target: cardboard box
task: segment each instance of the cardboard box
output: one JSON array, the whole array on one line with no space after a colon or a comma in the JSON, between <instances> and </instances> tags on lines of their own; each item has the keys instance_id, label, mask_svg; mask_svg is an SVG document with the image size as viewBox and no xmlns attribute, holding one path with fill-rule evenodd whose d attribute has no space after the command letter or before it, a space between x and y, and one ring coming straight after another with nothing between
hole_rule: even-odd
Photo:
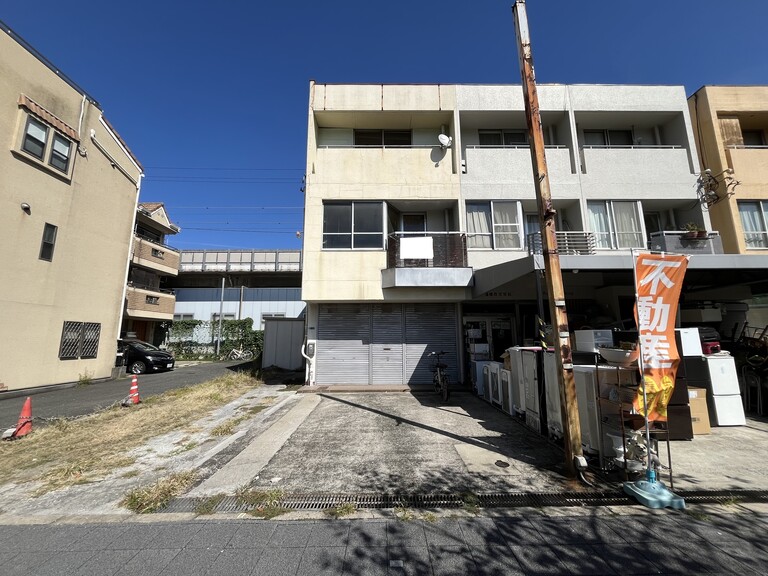
<instances>
[{"instance_id":1,"label":"cardboard box","mask_svg":"<svg viewBox=\"0 0 768 576\"><path fill-rule=\"evenodd\" d=\"M687 387L689 402L693 399L701 398L706 400L707 388Z\"/></svg>"},{"instance_id":2,"label":"cardboard box","mask_svg":"<svg viewBox=\"0 0 768 576\"><path fill-rule=\"evenodd\" d=\"M690 397L689 404L691 416L692 427L694 435L699 435L710 434L710 424L706 396L706 390L702 389L688 389L691 390L701 390L705 393L698 397Z\"/></svg>"}]
</instances>

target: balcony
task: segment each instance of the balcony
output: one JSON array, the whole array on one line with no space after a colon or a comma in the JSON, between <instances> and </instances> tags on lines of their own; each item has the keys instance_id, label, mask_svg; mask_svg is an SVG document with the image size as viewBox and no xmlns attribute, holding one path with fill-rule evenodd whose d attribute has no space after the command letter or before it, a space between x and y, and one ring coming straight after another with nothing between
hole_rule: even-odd
<instances>
[{"instance_id":1,"label":"balcony","mask_svg":"<svg viewBox=\"0 0 768 576\"><path fill-rule=\"evenodd\" d=\"M597 240L594 233L585 231L566 231L561 232L556 232L556 238L559 255L593 255L598 253L597 248ZM541 233L537 233L527 234L527 245L529 254L542 254L543 248Z\"/></svg>"},{"instance_id":2,"label":"balcony","mask_svg":"<svg viewBox=\"0 0 768 576\"><path fill-rule=\"evenodd\" d=\"M128 317L139 319L166 320L172 320L175 306L175 296L172 291L160 289L160 288L142 285L131 282L128 285L126 293L126 313Z\"/></svg>"},{"instance_id":3,"label":"balcony","mask_svg":"<svg viewBox=\"0 0 768 576\"><path fill-rule=\"evenodd\" d=\"M735 176L742 186L754 184L761 185L768 181L768 146L731 146L727 150Z\"/></svg>"},{"instance_id":4,"label":"balcony","mask_svg":"<svg viewBox=\"0 0 768 576\"><path fill-rule=\"evenodd\" d=\"M580 151L584 184L590 184L593 178L599 183L637 183L647 190L649 185L655 188L662 187L665 191L661 196L670 196L669 184L683 184L685 187L674 189L681 194L690 195L689 187L695 177L691 173L687 150L679 146L583 146Z\"/></svg>"},{"instance_id":5,"label":"balcony","mask_svg":"<svg viewBox=\"0 0 768 576\"><path fill-rule=\"evenodd\" d=\"M491 146L472 145L465 148L465 175L462 181L471 182L507 182L533 185L533 175L531 167L531 153L528 145L499 147ZM577 175L572 174L570 152L566 146L547 146L545 152L550 181L554 183L561 184L578 181Z\"/></svg>"},{"instance_id":6,"label":"balcony","mask_svg":"<svg viewBox=\"0 0 768 576\"><path fill-rule=\"evenodd\" d=\"M161 274L174 276L178 274L180 259L180 254L178 250L169 246L156 242L145 237L136 235L134 238L132 263L161 273Z\"/></svg>"},{"instance_id":7,"label":"balcony","mask_svg":"<svg viewBox=\"0 0 768 576\"><path fill-rule=\"evenodd\" d=\"M724 252L721 238L718 232L704 232L694 237L693 233L682 231L664 231L652 233L649 247L651 250L667 252L691 254L723 254Z\"/></svg>"},{"instance_id":8,"label":"balcony","mask_svg":"<svg viewBox=\"0 0 768 576\"><path fill-rule=\"evenodd\" d=\"M387 268L382 271L382 288L409 287L467 287L473 284L473 271L468 265L466 243L466 234L458 232L431 232L419 235L411 233L395 233L389 235L387 247Z\"/></svg>"}]
</instances>

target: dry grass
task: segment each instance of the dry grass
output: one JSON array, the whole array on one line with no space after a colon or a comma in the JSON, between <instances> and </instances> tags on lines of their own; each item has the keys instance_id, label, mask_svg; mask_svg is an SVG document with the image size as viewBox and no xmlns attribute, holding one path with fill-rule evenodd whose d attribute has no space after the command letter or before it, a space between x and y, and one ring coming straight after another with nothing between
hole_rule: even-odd
<instances>
[{"instance_id":1,"label":"dry grass","mask_svg":"<svg viewBox=\"0 0 768 576\"><path fill-rule=\"evenodd\" d=\"M356 508L354 504L350 503L344 503L336 506L325 511L326 515L331 517L337 519L350 515L356 512Z\"/></svg>"},{"instance_id":2,"label":"dry grass","mask_svg":"<svg viewBox=\"0 0 768 576\"><path fill-rule=\"evenodd\" d=\"M250 515L264 519L271 519L289 511L281 503L285 493L281 489L263 490L250 489L246 487L242 487L236 491L235 497L238 504L253 507L253 509L246 512Z\"/></svg>"},{"instance_id":3,"label":"dry grass","mask_svg":"<svg viewBox=\"0 0 768 576\"><path fill-rule=\"evenodd\" d=\"M120 505L138 514L150 513L163 508L175 497L185 492L198 479L195 471L183 471L163 478L148 486L132 490L121 500Z\"/></svg>"},{"instance_id":4,"label":"dry grass","mask_svg":"<svg viewBox=\"0 0 768 576\"><path fill-rule=\"evenodd\" d=\"M41 481L42 485L36 490L36 495L75 484L98 481L117 469L131 464L132 460L126 457L126 453L140 446L149 439L187 426L220 406L237 398L261 382L243 373L232 373L202 384L172 390L160 395L147 398L142 404L128 409L116 407L73 421L60 420L18 441L0 443L0 485L11 482L19 483Z\"/></svg>"}]
</instances>

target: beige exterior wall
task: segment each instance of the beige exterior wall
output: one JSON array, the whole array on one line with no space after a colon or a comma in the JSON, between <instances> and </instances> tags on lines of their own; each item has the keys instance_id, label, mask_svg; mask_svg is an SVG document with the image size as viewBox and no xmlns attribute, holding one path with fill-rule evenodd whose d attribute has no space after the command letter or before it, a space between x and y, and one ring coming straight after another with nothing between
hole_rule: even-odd
<instances>
[{"instance_id":1,"label":"beige exterior wall","mask_svg":"<svg viewBox=\"0 0 768 576\"><path fill-rule=\"evenodd\" d=\"M768 253L768 250L747 250L737 204L738 200L768 200L768 149L748 149L732 148L728 146L741 144L741 129L761 128L768 132L768 86L704 86L688 99L690 112L702 169L710 169L713 175L718 175L727 169L734 169L733 177L740 182L734 190L734 194L717 202L709 210L714 229L719 230L725 251L729 253Z\"/></svg>"},{"instance_id":2,"label":"beige exterior wall","mask_svg":"<svg viewBox=\"0 0 768 576\"><path fill-rule=\"evenodd\" d=\"M160 245L138 237L134 237L132 262L143 267L154 270L161 274L174 276L178 275L180 256L179 252L166 246ZM162 257L153 255L155 249L162 253Z\"/></svg>"},{"instance_id":3,"label":"beige exterior wall","mask_svg":"<svg viewBox=\"0 0 768 576\"><path fill-rule=\"evenodd\" d=\"M172 320L175 306L175 297L166 293L129 286L126 293L126 312L128 316L134 318L160 320ZM148 303L148 297L157 300L156 304Z\"/></svg>"},{"instance_id":4,"label":"beige exterior wall","mask_svg":"<svg viewBox=\"0 0 768 576\"><path fill-rule=\"evenodd\" d=\"M0 389L17 389L76 381L87 372L93 378L109 377L114 364L126 270L141 170L102 120L102 112L5 33L0 33L0 158L0 260L2 267L0 286ZM72 149L70 177L36 161L19 148L28 112L16 103L23 93L80 134L80 150ZM90 359L59 360L59 351L64 321L100 323L101 329L97 358ZM58 227L52 261L39 259L43 230L46 222ZM19 207L23 202L31 206L28 214Z\"/></svg>"},{"instance_id":5,"label":"beige exterior wall","mask_svg":"<svg viewBox=\"0 0 768 576\"><path fill-rule=\"evenodd\" d=\"M310 95L305 210L302 299L319 302L350 301L418 300L455 301L466 297L465 289L401 289L385 292L382 288L381 270L386 268L386 254L383 250L322 251L323 221L323 200L375 200L421 202L436 201L459 204L459 182L453 149L439 150L436 138L443 126L450 129L455 101L454 87L436 86L325 85L311 84ZM433 144L410 148L384 148L356 149L349 147L317 147L318 130L325 121L335 128L366 128L397 129L416 127L434 131Z\"/></svg>"}]
</instances>

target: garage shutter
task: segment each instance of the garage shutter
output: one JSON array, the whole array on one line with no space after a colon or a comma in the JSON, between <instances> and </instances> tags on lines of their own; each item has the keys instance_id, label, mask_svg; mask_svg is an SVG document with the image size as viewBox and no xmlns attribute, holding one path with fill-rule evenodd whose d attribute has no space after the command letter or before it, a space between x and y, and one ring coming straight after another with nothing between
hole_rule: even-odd
<instances>
[{"instance_id":1,"label":"garage shutter","mask_svg":"<svg viewBox=\"0 0 768 576\"><path fill-rule=\"evenodd\" d=\"M399 385L403 383L403 323L402 304L378 304L373 306L371 356L372 364L371 368L372 384L392 384Z\"/></svg>"},{"instance_id":2,"label":"garage shutter","mask_svg":"<svg viewBox=\"0 0 768 576\"><path fill-rule=\"evenodd\" d=\"M434 358L428 357L428 353L434 351L444 351L449 353L442 357L442 361L448 365L448 373L452 383L457 382L458 370L456 336L456 306L451 304L404 304L406 347L406 383L411 384L430 384L432 380L431 368L434 363Z\"/></svg>"},{"instance_id":3,"label":"garage shutter","mask_svg":"<svg viewBox=\"0 0 768 576\"><path fill-rule=\"evenodd\" d=\"M317 383L322 385L345 384L370 384L369 366L369 347L371 339L371 305L359 304L347 305L329 304L320 306L318 318L318 335L316 377Z\"/></svg>"}]
</instances>

